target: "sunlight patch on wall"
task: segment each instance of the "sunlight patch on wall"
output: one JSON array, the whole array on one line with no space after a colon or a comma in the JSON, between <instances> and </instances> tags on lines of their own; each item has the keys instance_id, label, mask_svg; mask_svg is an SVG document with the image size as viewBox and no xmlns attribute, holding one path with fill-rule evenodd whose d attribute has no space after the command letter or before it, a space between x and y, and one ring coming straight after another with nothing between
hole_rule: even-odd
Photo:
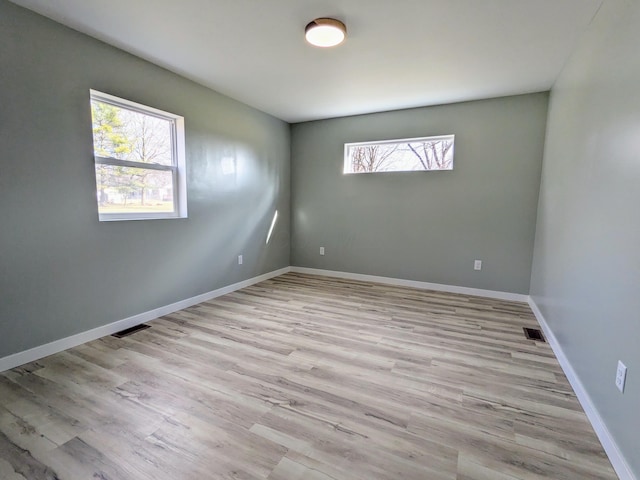
<instances>
[{"instance_id":1,"label":"sunlight patch on wall","mask_svg":"<svg viewBox=\"0 0 640 480\"><path fill-rule=\"evenodd\" d=\"M272 235L273 231L277 221L278 215L278 210L276 210L270 226L266 240L266 244L268 244Z\"/></svg>"}]
</instances>

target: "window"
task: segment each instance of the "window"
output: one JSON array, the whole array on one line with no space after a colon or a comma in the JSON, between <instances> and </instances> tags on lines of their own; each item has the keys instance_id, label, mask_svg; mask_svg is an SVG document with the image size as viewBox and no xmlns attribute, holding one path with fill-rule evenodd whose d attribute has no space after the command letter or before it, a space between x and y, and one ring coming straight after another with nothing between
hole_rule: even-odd
<instances>
[{"instance_id":1,"label":"window","mask_svg":"<svg viewBox=\"0 0 640 480\"><path fill-rule=\"evenodd\" d=\"M184 121L182 117L96 91L91 90L91 106L98 209L100 221L186 217L186 191Z\"/></svg>"},{"instance_id":2,"label":"window","mask_svg":"<svg viewBox=\"0 0 640 480\"><path fill-rule=\"evenodd\" d=\"M452 170L454 153L454 135L439 136L370 142L352 143L345 144L344 161L344 174L361 173L413 171Z\"/></svg>"}]
</instances>

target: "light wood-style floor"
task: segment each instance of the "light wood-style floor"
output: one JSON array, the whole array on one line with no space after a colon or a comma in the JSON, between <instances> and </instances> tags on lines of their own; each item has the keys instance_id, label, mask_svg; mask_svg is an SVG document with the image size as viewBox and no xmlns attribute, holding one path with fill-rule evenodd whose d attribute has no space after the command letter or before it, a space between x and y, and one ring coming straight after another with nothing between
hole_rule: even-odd
<instances>
[{"instance_id":1,"label":"light wood-style floor","mask_svg":"<svg viewBox=\"0 0 640 480\"><path fill-rule=\"evenodd\" d=\"M526 304L296 274L287 274L151 322L152 327L123 339L107 337L0 374L0 478L4 480L77 479L139 479L400 480L617 479L611 466L548 345L524 339L522 326L538 326Z\"/></svg>"}]
</instances>

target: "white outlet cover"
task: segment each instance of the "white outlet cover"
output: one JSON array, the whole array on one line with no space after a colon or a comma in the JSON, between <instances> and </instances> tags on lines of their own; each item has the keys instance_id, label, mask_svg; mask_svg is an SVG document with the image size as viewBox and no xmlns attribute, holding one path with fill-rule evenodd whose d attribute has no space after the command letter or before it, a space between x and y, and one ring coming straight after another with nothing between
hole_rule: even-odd
<instances>
[{"instance_id":1,"label":"white outlet cover","mask_svg":"<svg viewBox=\"0 0 640 480\"><path fill-rule=\"evenodd\" d=\"M243 264L243 255L238 255L238 264L241 265Z\"/></svg>"},{"instance_id":2,"label":"white outlet cover","mask_svg":"<svg viewBox=\"0 0 640 480\"><path fill-rule=\"evenodd\" d=\"M474 270L481 270L482 268L482 261L480 260L475 260L474 263Z\"/></svg>"},{"instance_id":3,"label":"white outlet cover","mask_svg":"<svg viewBox=\"0 0 640 480\"><path fill-rule=\"evenodd\" d=\"M626 380L627 367L620 361L618 363L616 375L616 386L620 392L624 393L624 389Z\"/></svg>"},{"instance_id":4,"label":"white outlet cover","mask_svg":"<svg viewBox=\"0 0 640 480\"><path fill-rule=\"evenodd\" d=\"M324 247L320 247L319 251L320 255L325 255L325 249Z\"/></svg>"}]
</instances>

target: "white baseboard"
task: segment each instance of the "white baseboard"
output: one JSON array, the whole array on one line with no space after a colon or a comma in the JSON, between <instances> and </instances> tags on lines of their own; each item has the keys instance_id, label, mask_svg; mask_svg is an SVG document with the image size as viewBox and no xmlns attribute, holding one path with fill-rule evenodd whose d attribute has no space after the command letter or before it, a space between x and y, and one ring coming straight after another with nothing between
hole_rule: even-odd
<instances>
[{"instance_id":1,"label":"white baseboard","mask_svg":"<svg viewBox=\"0 0 640 480\"><path fill-rule=\"evenodd\" d=\"M212 291L174 303L99 327L68 337L58 340L24 351L16 353L0 359L0 372L34 361L59 352L140 324L177 311L212 299L289 272L291 267L285 268L271 272Z\"/></svg>"},{"instance_id":2,"label":"white baseboard","mask_svg":"<svg viewBox=\"0 0 640 480\"><path fill-rule=\"evenodd\" d=\"M579 401L595 431L614 469L621 480L637 480L617 444L611 435L607 427L592 401L588 393L576 373L555 336L535 302L532 298L529 298L529 304L541 327L547 340L559 362Z\"/></svg>"},{"instance_id":3,"label":"white baseboard","mask_svg":"<svg viewBox=\"0 0 640 480\"><path fill-rule=\"evenodd\" d=\"M360 281L366 281L391 285L409 287L421 289L439 291L492 298L510 301L517 301L527 303L529 299L528 295L496 291L433 283L395 278L344 272L292 266L291 272L341 278Z\"/></svg>"}]
</instances>

